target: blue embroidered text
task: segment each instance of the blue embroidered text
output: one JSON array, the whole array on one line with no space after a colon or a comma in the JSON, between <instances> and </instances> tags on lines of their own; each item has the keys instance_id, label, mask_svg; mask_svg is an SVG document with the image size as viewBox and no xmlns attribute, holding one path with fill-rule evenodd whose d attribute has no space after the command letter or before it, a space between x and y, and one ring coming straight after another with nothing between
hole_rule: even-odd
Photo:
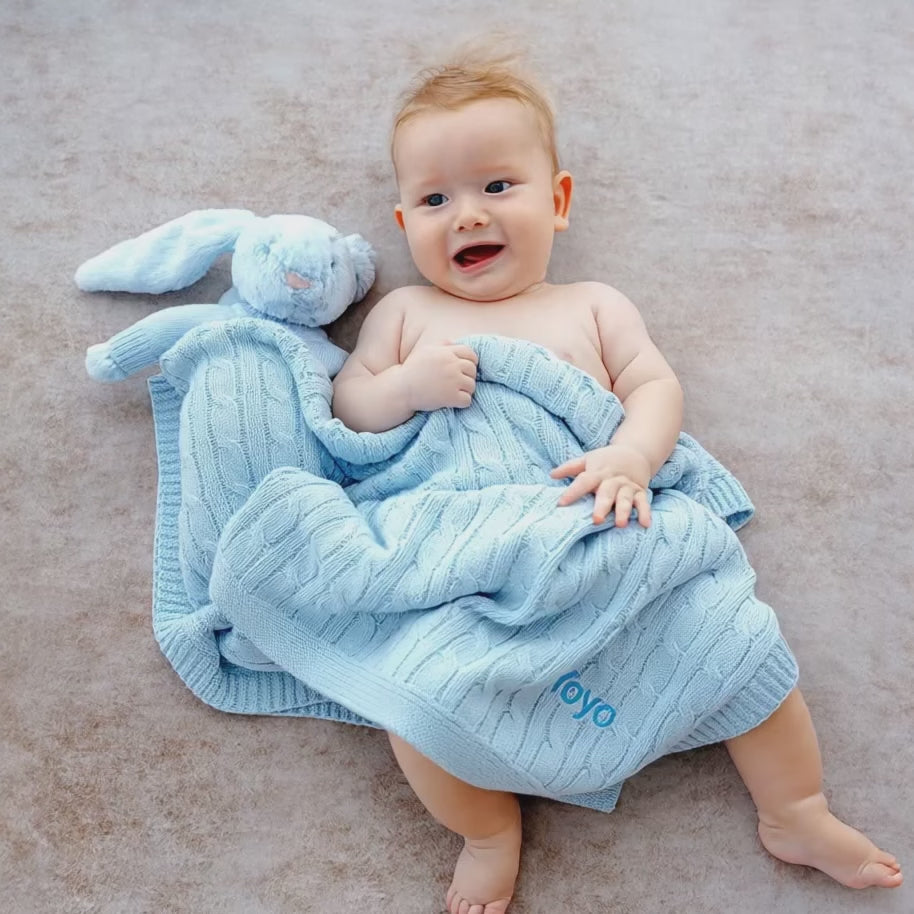
<instances>
[{"instance_id":1,"label":"blue embroidered text","mask_svg":"<svg viewBox=\"0 0 914 914\"><path fill-rule=\"evenodd\" d=\"M590 715L592 723L598 727L603 728L609 727L614 721L617 711L600 697L591 697L590 689L586 690L577 679L580 675L578 671L573 671L560 677L552 687L550 692L554 693L560 689L559 696L565 704L574 705L580 702L581 708L572 715L574 719L581 720Z\"/></svg>"}]
</instances>

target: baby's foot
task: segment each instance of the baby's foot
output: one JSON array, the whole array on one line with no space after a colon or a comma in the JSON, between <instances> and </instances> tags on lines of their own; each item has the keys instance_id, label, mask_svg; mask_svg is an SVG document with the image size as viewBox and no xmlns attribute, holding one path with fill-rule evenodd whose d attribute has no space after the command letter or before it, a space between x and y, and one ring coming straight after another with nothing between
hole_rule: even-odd
<instances>
[{"instance_id":1,"label":"baby's foot","mask_svg":"<svg viewBox=\"0 0 914 914\"><path fill-rule=\"evenodd\" d=\"M760 817L759 835L763 844L772 855L787 862L815 867L850 888L882 887L898 887L903 880L900 866L894 857L876 847L866 836L837 819L829 810L824 796L820 794L796 805L789 813L779 817Z\"/></svg>"},{"instance_id":2,"label":"baby's foot","mask_svg":"<svg viewBox=\"0 0 914 914\"><path fill-rule=\"evenodd\" d=\"M519 814L507 828L486 839L475 840L465 839L465 846L458 859L452 883L447 894L447 907L449 914L504 914L511 899L518 872L521 841L521 823Z\"/></svg>"}]
</instances>

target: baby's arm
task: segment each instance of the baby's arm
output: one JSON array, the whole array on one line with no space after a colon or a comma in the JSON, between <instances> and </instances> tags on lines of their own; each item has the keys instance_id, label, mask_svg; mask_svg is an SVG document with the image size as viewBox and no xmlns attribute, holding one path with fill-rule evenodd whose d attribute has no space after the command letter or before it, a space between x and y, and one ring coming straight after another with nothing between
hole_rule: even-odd
<instances>
[{"instance_id":1,"label":"baby's arm","mask_svg":"<svg viewBox=\"0 0 914 914\"><path fill-rule=\"evenodd\" d=\"M333 381L332 413L350 428L357 431L381 431L389 429L407 420L414 412L407 406L399 373L399 349L404 315L401 297L394 292L380 300L366 316L360 329L356 347Z\"/></svg>"},{"instance_id":2,"label":"baby's arm","mask_svg":"<svg viewBox=\"0 0 914 914\"><path fill-rule=\"evenodd\" d=\"M651 478L672 453L682 427L683 393L674 372L651 339L640 313L623 294L604 286L605 291L596 304L595 311L604 364L611 379L613 391L622 403L626 416L609 443L633 448L641 453L649 464Z\"/></svg>"},{"instance_id":3,"label":"baby's arm","mask_svg":"<svg viewBox=\"0 0 914 914\"><path fill-rule=\"evenodd\" d=\"M362 323L356 347L333 382L332 414L354 431L382 432L392 428L409 419L419 410L469 406L475 389L476 355L469 347L447 343L415 347L401 365L400 358L401 341L406 309L411 294L407 288L391 293L375 305Z\"/></svg>"},{"instance_id":4,"label":"baby's arm","mask_svg":"<svg viewBox=\"0 0 914 914\"><path fill-rule=\"evenodd\" d=\"M607 446L586 453L555 468L551 474L554 478L574 477L558 502L566 506L592 491L595 495L593 520L601 524L614 508L616 526L627 526L632 507L637 508L639 523L646 528L650 523L650 510L646 491L650 480L672 452L681 430L683 400L681 388L672 370L650 338L640 314L627 298L609 287L595 284L594 312L604 365L610 377L613 391L621 401L626 414Z\"/></svg>"}]
</instances>

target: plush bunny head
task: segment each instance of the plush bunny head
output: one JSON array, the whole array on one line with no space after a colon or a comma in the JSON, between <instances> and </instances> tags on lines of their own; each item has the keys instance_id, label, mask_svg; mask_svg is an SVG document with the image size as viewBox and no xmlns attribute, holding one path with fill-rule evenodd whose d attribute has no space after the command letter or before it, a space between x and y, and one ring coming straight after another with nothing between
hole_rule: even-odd
<instances>
[{"instance_id":1,"label":"plush bunny head","mask_svg":"<svg viewBox=\"0 0 914 914\"><path fill-rule=\"evenodd\" d=\"M371 247L358 235L344 236L331 226L317 219L302 215L274 215L256 220L245 226L236 240L232 265L232 280L242 299L255 309L277 319L312 327L328 324L340 316L349 304L362 298L375 279Z\"/></svg>"},{"instance_id":2,"label":"plush bunny head","mask_svg":"<svg viewBox=\"0 0 914 914\"><path fill-rule=\"evenodd\" d=\"M302 215L277 215L261 218L246 210L212 209L194 211L116 245L80 265L75 275L77 286L86 291L120 291L158 294L186 288L201 279L220 255L234 252L232 267L233 286L215 303L196 303L168 307L147 316L103 342L88 346L85 366L90 376L100 381L118 381L154 364L181 338L201 324L245 318L267 319L282 324L302 341L331 377L341 369L347 354L330 340L322 326L338 318L349 305L363 297L375 279L374 251L358 234L345 236L323 221Z\"/></svg>"},{"instance_id":3,"label":"plush bunny head","mask_svg":"<svg viewBox=\"0 0 914 914\"><path fill-rule=\"evenodd\" d=\"M275 319L314 328L335 320L349 305L363 297L375 279L374 252L366 240L355 234L346 236L319 219L301 215L278 215L258 217L248 210L212 209L195 211L118 244L84 263L76 272L76 284L85 291L118 291L160 293L182 289L201 279L219 256L233 251L232 278L239 297L254 311Z\"/></svg>"}]
</instances>

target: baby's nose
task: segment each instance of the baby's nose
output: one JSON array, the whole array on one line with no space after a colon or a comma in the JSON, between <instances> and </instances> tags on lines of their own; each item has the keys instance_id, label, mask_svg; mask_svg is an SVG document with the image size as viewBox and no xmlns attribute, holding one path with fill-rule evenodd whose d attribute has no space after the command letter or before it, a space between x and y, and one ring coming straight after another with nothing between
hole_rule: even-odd
<instances>
[{"instance_id":1,"label":"baby's nose","mask_svg":"<svg viewBox=\"0 0 914 914\"><path fill-rule=\"evenodd\" d=\"M489 217L485 209L473 201L468 201L461 204L458 210L454 226L456 231L465 231L489 225Z\"/></svg>"}]
</instances>

